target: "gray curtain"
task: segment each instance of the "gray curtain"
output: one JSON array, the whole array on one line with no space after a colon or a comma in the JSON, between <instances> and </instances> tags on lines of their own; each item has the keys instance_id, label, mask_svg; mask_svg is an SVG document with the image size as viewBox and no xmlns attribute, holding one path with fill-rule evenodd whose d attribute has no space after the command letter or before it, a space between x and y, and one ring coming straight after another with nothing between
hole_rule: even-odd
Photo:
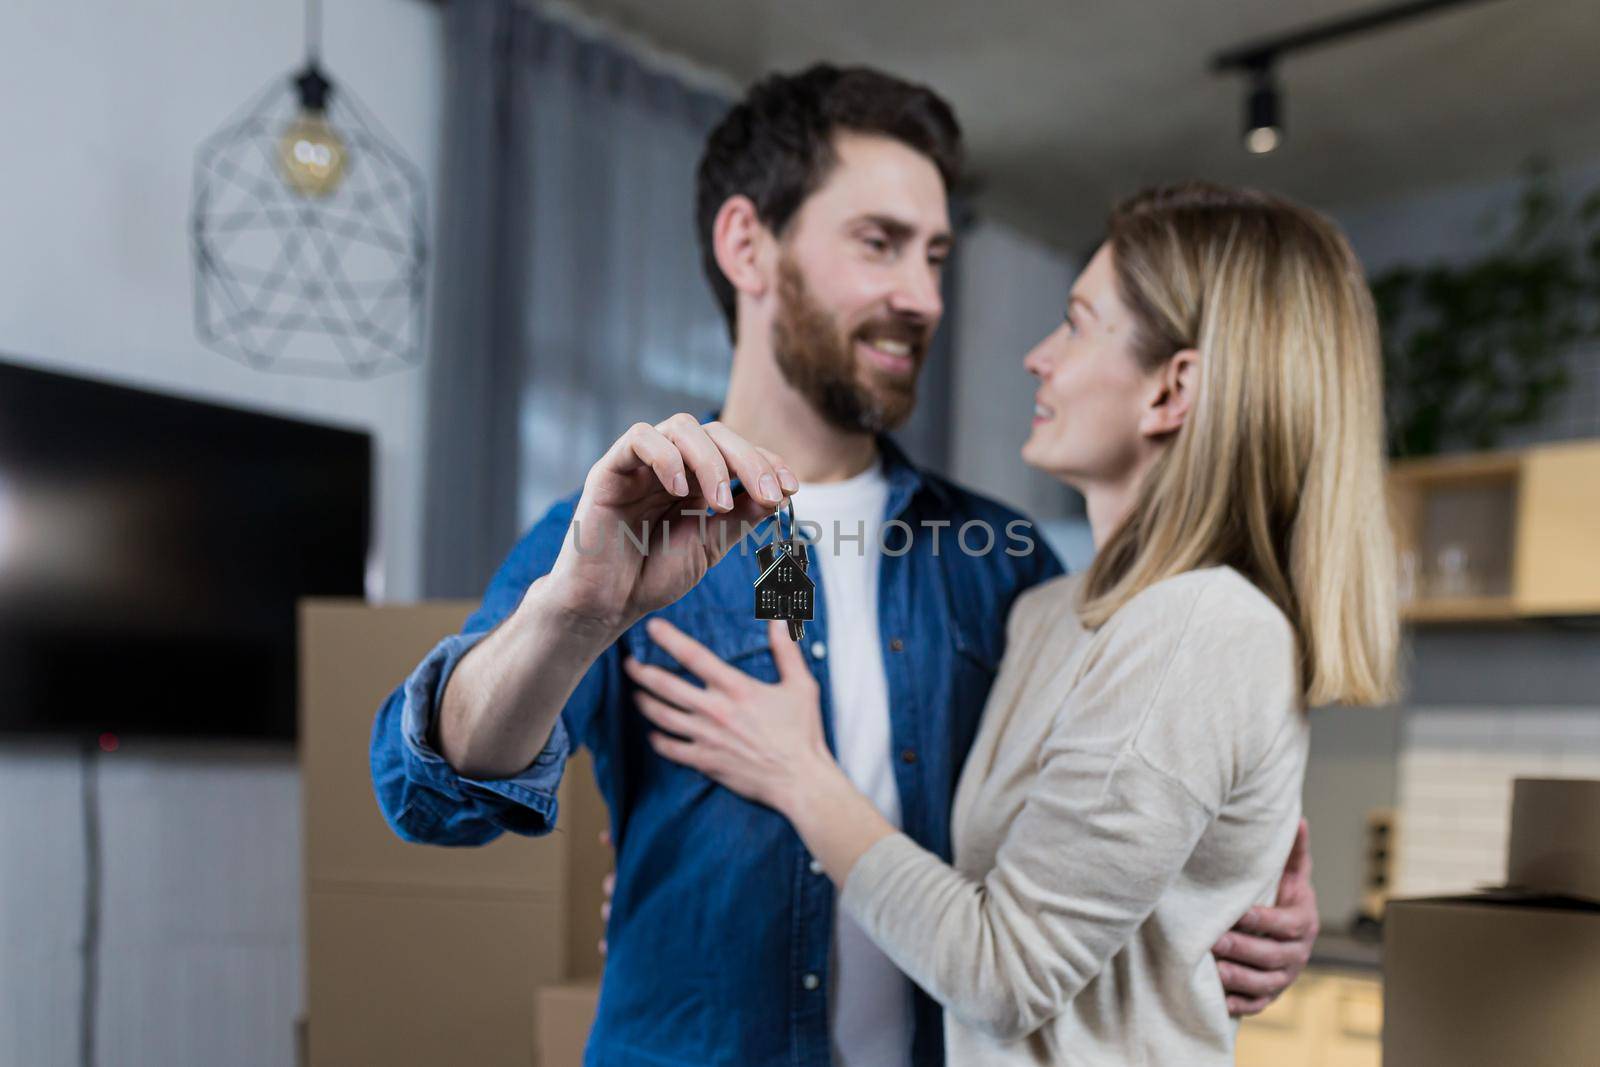
<instances>
[{"instance_id":1,"label":"gray curtain","mask_svg":"<svg viewBox=\"0 0 1600 1067\"><path fill-rule=\"evenodd\" d=\"M459 0L447 6L447 113L430 380L423 587L426 596L477 595L514 540L553 500L579 486L589 465L630 421L713 406L725 381L730 356L721 320L699 270L693 223L693 174L704 137L729 103L646 68L629 55L507 0Z\"/></svg>"},{"instance_id":2,"label":"gray curtain","mask_svg":"<svg viewBox=\"0 0 1600 1067\"><path fill-rule=\"evenodd\" d=\"M725 385L730 353L722 320L700 270L693 219L694 175L704 138L730 103L645 66L630 54L508 0L455 0L447 6L446 137L429 378L423 590L429 597L477 595L517 537L556 499L578 487L591 463L629 423L716 407ZM948 414L948 353L937 351L917 417L902 436L914 455L942 467Z\"/></svg>"}]
</instances>

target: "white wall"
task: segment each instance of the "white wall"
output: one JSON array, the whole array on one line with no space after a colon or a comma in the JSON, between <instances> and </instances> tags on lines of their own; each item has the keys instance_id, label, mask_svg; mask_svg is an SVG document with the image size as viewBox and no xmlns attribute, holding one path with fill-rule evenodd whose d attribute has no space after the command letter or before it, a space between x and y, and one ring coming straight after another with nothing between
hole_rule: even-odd
<instances>
[{"instance_id":1,"label":"white wall","mask_svg":"<svg viewBox=\"0 0 1600 1067\"><path fill-rule=\"evenodd\" d=\"M201 347L193 336L187 215L195 147L246 99L301 58L302 5L282 0L191 0L133 4L96 0L13 0L0 6L0 146L0 355L53 368L372 431L378 448L376 538L381 555L377 592L410 599L418 589L424 375L413 370L364 384L258 373ZM285 745L131 744L100 761L105 834L105 892L98 1062L103 1065L286 1065L292 1062L292 1021L301 1004L299 792L293 752ZM0 759L0 1063L45 1067L76 1062L83 854L77 755L59 744L3 742ZM443 64L443 12L424 0L325 0L324 58L333 76L351 86L427 175L435 197Z\"/></svg>"},{"instance_id":2,"label":"white wall","mask_svg":"<svg viewBox=\"0 0 1600 1067\"><path fill-rule=\"evenodd\" d=\"M1018 453L1030 430L1035 382L1022 366L1024 355L1059 324L1079 266L1071 257L1004 224L982 220L963 234L957 260L951 472L955 480L1023 511L1040 523L1045 536L1070 567L1081 567L1093 552L1086 524L1074 504L1075 496L1053 479L1024 465Z\"/></svg>"}]
</instances>

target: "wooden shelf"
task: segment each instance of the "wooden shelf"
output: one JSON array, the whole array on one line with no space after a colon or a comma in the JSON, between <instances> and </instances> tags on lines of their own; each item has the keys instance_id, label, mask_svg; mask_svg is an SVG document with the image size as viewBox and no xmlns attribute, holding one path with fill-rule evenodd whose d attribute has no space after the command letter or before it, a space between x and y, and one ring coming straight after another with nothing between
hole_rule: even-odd
<instances>
[{"instance_id":1,"label":"wooden shelf","mask_svg":"<svg viewBox=\"0 0 1600 1067\"><path fill-rule=\"evenodd\" d=\"M1398 461L1393 464L1390 471L1390 480L1410 486L1433 486L1486 483L1515 478L1521 471L1523 454L1519 452L1501 452L1450 455Z\"/></svg>"},{"instance_id":2,"label":"wooden shelf","mask_svg":"<svg viewBox=\"0 0 1600 1067\"><path fill-rule=\"evenodd\" d=\"M1505 452L1445 456L1396 462L1389 472L1390 510L1399 549L1410 557L1415 599L1402 605L1402 618L1409 623L1463 623L1600 614L1600 441L1576 441ZM1479 588L1504 589L1503 595L1429 596L1429 588L1460 586L1464 576ZM1446 567L1470 566L1473 575L1437 573Z\"/></svg>"}]
</instances>

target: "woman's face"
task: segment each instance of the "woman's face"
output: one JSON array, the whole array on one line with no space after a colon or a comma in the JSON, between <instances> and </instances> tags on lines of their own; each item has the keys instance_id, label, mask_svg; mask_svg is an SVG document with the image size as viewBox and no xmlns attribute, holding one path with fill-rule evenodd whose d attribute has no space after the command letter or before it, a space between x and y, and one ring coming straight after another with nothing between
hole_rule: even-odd
<instances>
[{"instance_id":1,"label":"woman's face","mask_svg":"<svg viewBox=\"0 0 1600 1067\"><path fill-rule=\"evenodd\" d=\"M1022 449L1023 461L1079 489L1123 483L1135 476L1158 443L1149 438L1149 409L1153 397L1160 392L1160 372L1143 372L1133 354L1134 319L1117 294L1110 245L1102 245L1079 277L1070 294L1065 322L1026 355L1024 367L1038 379L1031 433Z\"/></svg>"}]
</instances>

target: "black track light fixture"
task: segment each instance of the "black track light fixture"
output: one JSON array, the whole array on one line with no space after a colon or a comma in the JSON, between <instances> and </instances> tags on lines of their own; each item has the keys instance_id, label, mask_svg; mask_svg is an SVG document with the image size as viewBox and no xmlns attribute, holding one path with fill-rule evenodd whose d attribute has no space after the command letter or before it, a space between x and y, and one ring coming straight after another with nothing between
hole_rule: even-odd
<instances>
[{"instance_id":1,"label":"black track light fixture","mask_svg":"<svg viewBox=\"0 0 1600 1067\"><path fill-rule=\"evenodd\" d=\"M1345 40L1422 16L1485 0L1409 0L1405 2L1359 11L1346 17L1231 48L1215 56L1210 65L1214 73L1242 72L1250 78L1245 104L1244 144L1252 154L1263 155L1272 152L1282 144L1285 136L1282 97L1275 75L1278 60L1291 53Z\"/></svg>"},{"instance_id":2,"label":"black track light fixture","mask_svg":"<svg viewBox=\"0 0 1600 1067\"><path fill-rule=\"evenodd\" d=\"M1245 105L1243 136L1246 149L1253 154L1260 155L1271 153L1282 144L1285 134L1280 95L1270 67L1264 67L1253 73Z\"/></svg>"}]
</instances>

